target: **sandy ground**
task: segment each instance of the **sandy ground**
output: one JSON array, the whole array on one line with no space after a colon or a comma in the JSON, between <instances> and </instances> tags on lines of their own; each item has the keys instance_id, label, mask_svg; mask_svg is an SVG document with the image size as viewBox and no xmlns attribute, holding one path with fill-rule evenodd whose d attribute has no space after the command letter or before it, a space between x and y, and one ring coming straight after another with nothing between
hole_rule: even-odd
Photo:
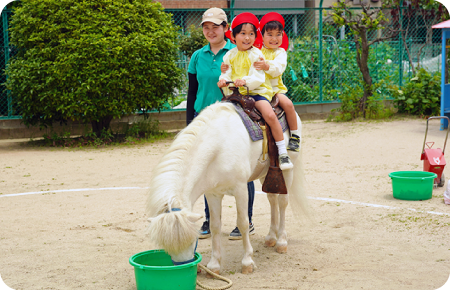
<instances>
[{"instance_id":1,"label":"sandy ground","mask_svg":"<svg viewBox=\"0 0 450 290\"><path fill-rule=\"evenodd\" d=\"M314 222L298 222L289 210L287 216L289 241L288 254L279 254L264 245L264 237L268 231L270 213L268 200L264 194L256 194L253 220L257 231L251 238L255 252L254 259L258 268L250 275L241 274L242 245L240 241L230 241L226 237L234 227L236 216L234 199L226 196L223 207L223 275L233 280L235 289L415 289L419 290L436 289L444 285L450 275L450 206L443 204L444 187L434 189L432 199L425 201L402 201L393 198L389 172L404 170L422 170L421 152L426 124L426 120L403 119L386 122L326 123L322 121L304 122L303 141L309 206L313 213ZM146 218L144 211L147 187L154 167L171 141L170 139L142 145L97 149L47 149L25 147L22 142L0 141L0 274L5 283L13 289L135 289L134 269L127 261L133 254L154 248L145 236ZM436 141L442 147L446 132L440 131L437 121L430 126L428 141ZM203 256L202 264L206 265L210 258L211 240L199 240L198 250ZM212 286L224 285L220 281L207 280L202 273L198 278ZM203 213L203 199L199 199L194 210ZM450 177L450 169L447 165L444 173ZM93 189L88 191L68 191L73 189ZM27 195L15 195L30 192L36 193ZM262 185L256 183L257 191Z\"/></svg>"}]
</instances>

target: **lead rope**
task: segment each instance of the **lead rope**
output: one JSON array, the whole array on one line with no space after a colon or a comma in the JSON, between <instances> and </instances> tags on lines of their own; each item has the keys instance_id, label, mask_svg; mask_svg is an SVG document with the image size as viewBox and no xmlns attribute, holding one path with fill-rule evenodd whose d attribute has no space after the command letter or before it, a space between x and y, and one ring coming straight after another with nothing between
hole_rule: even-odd
<instances>
[{"instance_id":1,"label":"lead rope","mask_svg":"<svg viewBox=\"0 0 450 290\"><path fill-rule=\"evenodd\" d=\"M217 277L217 278L226 282L230 284L218 287L212 287L206 286L201 283L197 280L197 285L202 288L204 289L211 290L221 290L230 288L233 284L231 280L222 276L219 275L213 272L203 265L202 264L198 264L199 267L207 272L213 276Z\"/></svg>"}]
</instances>

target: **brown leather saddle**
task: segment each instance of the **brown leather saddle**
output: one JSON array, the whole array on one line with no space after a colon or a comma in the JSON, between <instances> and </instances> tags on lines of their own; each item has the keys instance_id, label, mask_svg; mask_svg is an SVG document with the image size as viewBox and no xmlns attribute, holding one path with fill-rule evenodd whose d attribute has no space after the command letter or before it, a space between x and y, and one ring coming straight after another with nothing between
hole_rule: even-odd
<instances>
[{"instance_id":1,"label":"brown leather saddle","mask_svg":"<svg viewBox=\"0 0 450 290\"><path fill-rule=\"evenodd\" d=\"M247 88L247 95L243 95L239 93L239 88L234 86L228 88L232 91L232 94L226 96L221 89L223 97L221 101L224 102L231 102L240 104L246 114L255 122L261 125L266 124L259 110L255 106L255 101L249 94L248 86L243 86ZM271 101L272 107L279 120L284 114L284 110L279 106L279 101L278 97L274 96ZM227 84L231 84L234 82L227 82Z\"/></svg>"},{"instance_id":2,"label":"brown leather saddle","mask_svg":"<svg viewBox=\"0 0 450 290\"><path fill-rule=\"evenodd\" d=\"M287 190L282 172L283 171L279 168L278 151L277 147L269 126L266 126L266 130L268 139L268 153L270 161L270 165L262 187L262 191L268 193L287 194ZM249 89L244 85L247 89L247 95L240 95L239 88L234 86L229 88L232 92L232 94L225 96L222 89L221 90L223 97L221 101L224 102L231 102L239 104L251 119L256 122L261 126L266 125L261 113L255 106L255 101L249 94ZM279 99L275 95L272 99L271 104L274 111L278 118L279 118L285 113L279 105ZM230 84L234 82L226 82Z\"/></svg>"}]
</instances>

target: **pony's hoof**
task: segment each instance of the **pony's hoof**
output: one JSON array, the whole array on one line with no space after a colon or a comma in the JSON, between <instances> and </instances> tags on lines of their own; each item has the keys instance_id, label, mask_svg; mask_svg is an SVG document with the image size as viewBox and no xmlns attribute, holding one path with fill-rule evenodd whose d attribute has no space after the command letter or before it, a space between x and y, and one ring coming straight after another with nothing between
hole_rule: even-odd
<instances>
[{"instance_id":1,"label":"pony's hoof","mask_svg":"<svg viewBox=\"0 0 450 290\"><path fill-rule=\"evenodd\" d=\"M281 245L283 246L278 246L276 247L276 251L281 254L286 253L287 253L287 245Z\"/></svg>"},{"instance_id":2,"label":"pony's hoof","mask_svg":"<svg viewBox=\"0 0 450 290\"><path fill-rule=\"evenodd\" d=\"M273 239L269 239L271 240L266 240L265 243L266 246L269 247L273 247L275 246L277 241Z\"/></svg>"},{"instance_id":3,"label":"pony's hoof","mask_svg":"<svg viewBox=\"0 0 450 290\"><path fill-rule=\"evenodd\" d=\"M242 273L245 274L249 274L253 272L253 266L252 264L248 266L244 266L243 264L242 269Z\"/></svg>"},{"instance_id":4,"label":"pony's hoof","mask_svg":"<svg viewBox=\"0 0 450 290\"><path fill-rule=\"evenodd\" d=\"M206 272L206 277L210 279L217 278L208 272ZM218 275L219 275L220 271L219 269L213 270L210 269L212 272Z\"/></svg>"}]
</instances>

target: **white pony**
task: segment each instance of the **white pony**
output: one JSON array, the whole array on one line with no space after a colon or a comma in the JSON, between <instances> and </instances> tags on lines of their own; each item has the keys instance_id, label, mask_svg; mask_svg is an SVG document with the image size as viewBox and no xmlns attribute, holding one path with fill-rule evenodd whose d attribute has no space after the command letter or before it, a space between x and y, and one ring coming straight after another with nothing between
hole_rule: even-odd
<instances>
[{"instance_id":1,"label":"white pony","mask_svg":"<svg viewBox=\"0 0 450 290\"><path fill-rule=\"evenodd\" d=\"M192 123L180 132L153 172L147 204L147 212L150 221L149 234L152 241L166 250L175 263L183 263L192 261L197 243L198 229L195 223L203 216L192 212L194 204L204 193L208 201L210 213L210 228L212 236L212 249L211 258L206 267L216 273L220 272L222 255L220 242L222 201L224 195L235 196L237 211L237 225L241 233L245 252L242 261L242 273L252 273L255 264L252 258L253 252L249 237L248 202L247 181L259 178L263 181L270 162L266 162L261 166L262 141L253 142L250 137L240 117L231 103L216 103L206 108L194 119ZM269 232L265 239L266 246L276 246L277 252L282 253L287 252L287 237L285 229L285 212L289 198L293 210L304 209L306 198L303 191L303 175L299 153L290 151L289 154L295 168L283 172L289 194L268 194L271 208L271 223ZM297 115L298 128L301 133L301 122ZM260 167L264 168L261 174L255 173ZM285 140L289 138L286 131Z\"/></svg>"}]
</instances>

